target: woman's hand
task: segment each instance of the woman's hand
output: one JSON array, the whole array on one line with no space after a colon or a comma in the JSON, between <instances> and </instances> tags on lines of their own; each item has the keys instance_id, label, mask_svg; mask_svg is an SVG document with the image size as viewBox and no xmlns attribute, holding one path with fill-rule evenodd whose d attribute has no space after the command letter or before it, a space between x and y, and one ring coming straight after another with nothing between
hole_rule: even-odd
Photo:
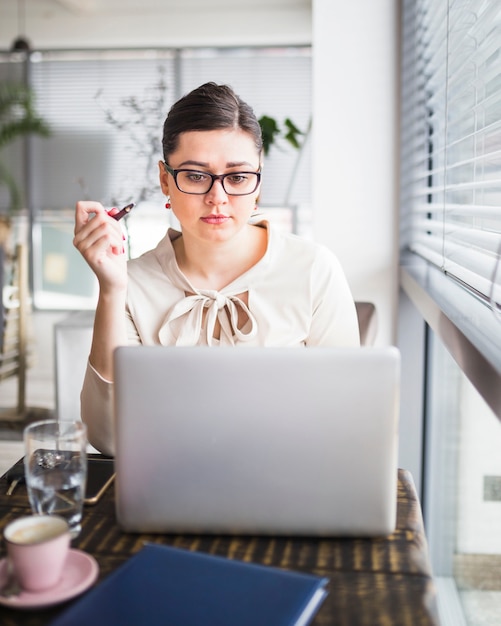
<instances>
[{"instance_id":1,"label":"woman's hand","mask_svg":"<svg viewBox=\"0 0 501 626\"><path fill-rule=\"evenodd\" d=\"M127 277L127 260L124 248L124 237L120 224L112 217L114 210L108 214L100 203L88 201L80 201L76 205L74 238L73 242L99 280L99 295L95 313L93 337L89 358L90 362L102 377L110 381L113 379L113 352L116 347L127 343L125 320Z\"/></svg>"},{"instance_id":2,"label":"woman's hand","mask_svg":"<svg viewBox=\"0 0 501 626\"><path fill-rule=\"evenodd\" d=\"M73 243L95 274L99 282L101 291L124 290L127 284L127 260L124 247L124 237L122 229L118 222L111 217L113 210L108 213L100 203L89 201L80 201L76 203L74 236Z\"/></svg>"}]
</instances>

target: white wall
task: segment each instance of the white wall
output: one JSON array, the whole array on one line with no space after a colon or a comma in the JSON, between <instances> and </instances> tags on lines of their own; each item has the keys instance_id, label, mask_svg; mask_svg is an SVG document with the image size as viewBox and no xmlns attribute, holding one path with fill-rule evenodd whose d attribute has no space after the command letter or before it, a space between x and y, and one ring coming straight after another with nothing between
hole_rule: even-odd
<instances>
[{"instance_id":1,"label":"white wall","mask_svg":"<svg viewBox=\"0 0 501 626\"><path fill-rule=\"evenodd\" d=\"M313 121L313 175L314 237L325 243L337 253L346 271L355 299L374 301L379 313L378 344L395 343L397 288L397 238L396 234L397 186L397 147L398 0L313 0Z\"/></svg>"},{"instance_id":2,"label":"white wall","mask_svg":"<svg viewBox=\"0 0 501 626\"><path fill-rule=\"evenodd\" d=\"M87 11L70 10L69 5L78 3L50 0L24 0L26 6L25 33L34 48L45 49L63 48L160 47L220 45L285 44L311 44L311 10L309 0L271 0L256 2L244 0L207 0L179 2L175 0L142 1L121 3L114 0L102 0L88 3L92 9ZM18 33L16 1L4 0L0 4L0 49L8 49ZM80 5L85 6L85 2L81 0Z\"/></svg>"}]
</instances>

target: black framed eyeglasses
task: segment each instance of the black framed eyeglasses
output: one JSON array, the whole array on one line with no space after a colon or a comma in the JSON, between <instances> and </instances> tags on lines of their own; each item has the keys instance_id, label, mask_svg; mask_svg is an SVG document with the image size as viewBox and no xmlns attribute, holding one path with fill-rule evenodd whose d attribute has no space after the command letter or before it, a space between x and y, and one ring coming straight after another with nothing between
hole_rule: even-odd
<instances>
[{"instance_id":1,"label":"black framed eyeglasses","mask_svg":"<svg viewBox=\"0 0 501 626\"><path fill-rule=\"evenodd\" d=\"M253 193L259 185L261 177L261 172L250 172L246 171L240 172L232 172L221 175L216 175L206 172L189 169L173 169L166 163L164 163L165 170L170 173L173 177L177 187L181 192L189 194L200 195L208 193L213 186L216 180L220 180L224 191L227 195L236 196L243 196Z\"/></svg>"}]
</instances>

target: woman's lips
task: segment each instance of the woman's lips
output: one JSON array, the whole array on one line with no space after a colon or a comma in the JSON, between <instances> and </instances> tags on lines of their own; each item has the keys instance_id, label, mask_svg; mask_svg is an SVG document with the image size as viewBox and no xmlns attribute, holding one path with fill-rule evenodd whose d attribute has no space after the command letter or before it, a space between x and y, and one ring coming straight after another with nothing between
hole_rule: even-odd
<instances>
[{"instance_id":1,"label":"woman's lips","mask_svg":"<svg viewBox=\"0 0 501 626\"><path fill-rule=\"evenodd\" d=\"M219 214L215 215L209 215L201 218L201 219L204 223L216 225L222 224L230 219L227 215L222 214Z\"/></svg>"}]
</instances>

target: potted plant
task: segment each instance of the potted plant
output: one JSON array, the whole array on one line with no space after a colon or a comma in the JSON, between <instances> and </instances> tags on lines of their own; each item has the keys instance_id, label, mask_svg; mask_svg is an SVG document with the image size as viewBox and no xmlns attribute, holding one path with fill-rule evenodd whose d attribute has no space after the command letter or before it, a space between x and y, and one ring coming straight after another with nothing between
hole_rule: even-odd
<instances>
[{"instance_id":1,"label":"potted plant","mask_svg":"<svg viewBox=\"0 0 501 626\"><path fill-rule=\"evenodd\" d=\"M34 105L34 95L31 89L25 84L5 81L0 83L0 156L2 150L18 138L33 134L49 137L50 129L47 123L36 113ZM19 212L23 204L22 193L4 158L0 158L0 186L8 187L9 203L7 209L0 209L0 245L5 245L11 225L11 217Z\"/></svg>"},{"instance_id":2,"label":"potted plant","mask_svg":"<svg viewBox=\"0 0 501 626\"><path fill-rule=\"evenodd\" d=\"M292 229L296 233L297 225L297 213L295 213L295 209L290 206L290 201L295 179L300 165L300 161L311 129L311 119L306 131L301 131L291 119L287 117L281 125L275 118L267 115L262 115L258 121L261 127L263 142L263 150L265 157L270 153L272 146L276 146L281 151L283 144L287 144L297 151L297 155L293 164L283 200L283 207L290 207L292 216Z\"/></svg>"}]
</instances>

